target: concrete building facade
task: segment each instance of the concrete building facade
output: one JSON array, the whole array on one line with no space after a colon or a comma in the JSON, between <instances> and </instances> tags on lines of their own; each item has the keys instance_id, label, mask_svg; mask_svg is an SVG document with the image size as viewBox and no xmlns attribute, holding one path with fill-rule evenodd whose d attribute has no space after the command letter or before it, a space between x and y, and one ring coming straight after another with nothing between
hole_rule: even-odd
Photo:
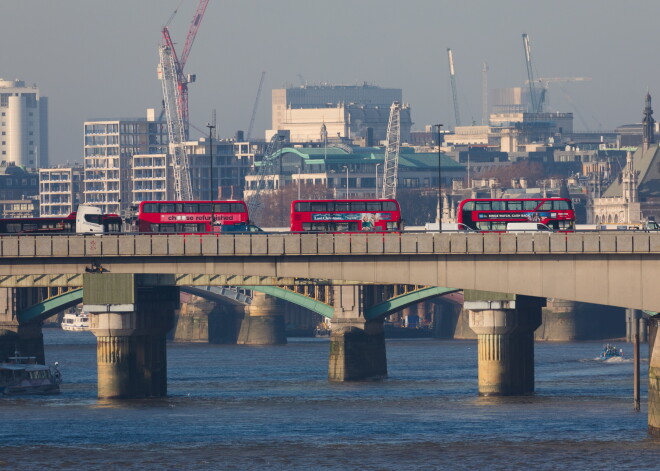
<instances>
[{"instance_id":1,"label":"concrete building facade","mask_svg":"<svg viewBox=\"0 0 660 471\"><path fill-rule=\"evenodd\" d=\"M92 120L84 122L84 202L100 207L104 213L113 213L120 214L124 211L128 211L133 201L132 164L134 155L151 154L167 154L168 141L167 126L164 121L156 121L154 109L149 109L146 118L133 118L106 120Z\"/></svg>"},{"instance_id":2,"label":"concrete building facade","mask_svg":"<svg viewBox=\"0 0 660 471\"><path fill-rule=\"evenodd\" d=\"M39 169L39 211L41 216L65 216L76 210L77 206L81 203L84 177L84 170L82 166L78 165L72 166L63 166L51 168L43 168Z\"/></svg>"},{"instance_id":3,"label":"concrete building facade","mask_svg":"<svg viewBox=\"0 0 660 471\"><path fill-rule=\"evenodd\" d=\"M47 166L48 160L48 103L46 97L42 97L36 85L29 87L21 80L5 80L0 77L0 161L23 166L34 169Z\"/></svg>"},{"instance_id":4,"label":"concrete building facade","mask_svg":"<svg viewBox=\"0 0 660 471\"><path fill-rule=\"evenodd\" d=\"M332 85L306 86L272 90L272 119L271 130L266 132L271 135L277 131L291 131L291 142L322 142L321 127L325 124L328 139L363 139L370 133L376 142L386 139L390 108L394 101L402 102L402 90L381 88L373 85L364 84L360 86L340 86ZM406 142L409 138L412 124L409 106L403 105L401 111L400 125L402 141Z\"/></svg>"}]
</instances>

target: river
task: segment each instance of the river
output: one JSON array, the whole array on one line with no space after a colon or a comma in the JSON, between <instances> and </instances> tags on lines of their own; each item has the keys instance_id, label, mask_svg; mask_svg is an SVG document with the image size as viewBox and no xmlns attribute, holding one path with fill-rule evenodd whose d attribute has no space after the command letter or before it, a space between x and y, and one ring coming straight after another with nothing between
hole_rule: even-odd
<instances>
[{"instance_id":1,"label":"river","mask_svg":"<svg viewBox=\"0 0 660 471\"><path fill-rule=\"evenodd\" d=\"M477 397L476 341L387 340L389 379L382 381L340 384L327 382L329 339L291 339L287 346L259 347L168 343L168 397L159 400L99 401L96 397L95 338L89 332L76 333L44 328L47 361L58 361L64 378L61 395L45 397L0 398L0 469L33 470L138 470L462 470L655 470L660 468L660 441L647 436L647 346L642 346L642 411L635 412L632 405L633 371L632 359L597 361L601 342L536 343L536 392L533 397L485 398ZM632 352L630 344L619 343L628 358Z\"/></svg>"}]
</instances>

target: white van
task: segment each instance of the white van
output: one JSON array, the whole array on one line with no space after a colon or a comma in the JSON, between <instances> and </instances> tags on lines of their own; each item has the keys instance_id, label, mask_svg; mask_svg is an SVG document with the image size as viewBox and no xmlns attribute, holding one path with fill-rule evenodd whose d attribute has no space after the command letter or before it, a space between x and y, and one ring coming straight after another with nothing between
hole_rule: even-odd
<instances>
[{"instance_id":1,"label":"white van","mask_svg":"<svg viewBox=\"0 0 660 471\"><path fill-rule=\"evenodd\" d=\"M542 232L553 232L553 230L545 224L533 222L511 222L506 225L506 231L512 233Z\"/></svg>"}]
</instances>

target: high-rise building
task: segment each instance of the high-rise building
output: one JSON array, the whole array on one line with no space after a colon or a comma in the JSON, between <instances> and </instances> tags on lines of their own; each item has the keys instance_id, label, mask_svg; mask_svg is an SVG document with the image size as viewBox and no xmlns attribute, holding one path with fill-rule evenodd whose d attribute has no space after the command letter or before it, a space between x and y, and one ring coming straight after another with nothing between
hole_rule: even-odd
<instances>
[{"instance_id":1,"label":"high-rise building","mask_svg":"<svg viewBox=\"0 0 660 471\"><path fill-rule=\"evenodd\" d=\"M48 147L47 98L40 96L40 92L36 85L27 88L24 81L18 80L5 80L0 77L0 161L11 163L33 169L47 166L48 160Z\"/></svg>"},{"instance_id":2,"label":"high-rise building","mask_svg":"<svg viewBox=\"0 0 660 471\"><path fill-rule=\"evenodd\" d=\"M168 141L167 126L165 122L156 120L154 109L149 109L146 118L100 119L85 121L84 126L84 202L100 207L104 213L113 213L120 214L129 210L133 202L132 162L134 155L151 154L166 154L168 150Z\"/></svg>"},{"instance_id":3,"label":"high-rise building","mask_svg":"<svg viewBox=\"0 0 660 471\"><path fill-rule=\"evenodd\" d=\"M43 168L39 170L39 207L41 216L65 216L76 210L82 200L83 180L84 172L83 167L78 164L73 166L63 166L52 168Z\"/></svg>"},{"instance_id":4,"label":"high-rise building","mask_svg":"<svg viewBox=\"0 0 660 471\"><path fill-rule=\"evenodd\" d=\"M195 198L204 199L238 199L242 198L245 177L249 170L252 162L248 156L239 152L241 148L232 140L213 139L212 153L214 161L210 161L211 151L208 138L202 138L197 141L186 142L186 148L191 176L193 194ZM250 146L246 143L242 143L247 145L242 149L247 151Z\"/></svg>"},{"instance_id":5,"label":"high-rise building","mask_svg":"<svg viewBox=\"0 0 660 471\"><path fill-rule=\"evenodd\" d=\"M171 166L168 165L168 154L135 154L132 159L132 179L133 187L132 204L135 205L142 201L163 201L168 200L168 182L171 182Z\"/></svg>"},{"instance_id":6,"label":"high-rise building","mask_svg":"<svg viewBox=\"0 0 660 471\"><path fill-rule=\"evenodd\" d=\"M316 86L308 85L282 89L273 89L272 94L272 128L270 133L285 130L290 131L291 141L296 142L322 141L320 128L325 124L328 139L339 138L349 140L364 139L369 132L377 142L386 139L390 108L394 101L402 102L402 90L384 88L366 84L355 86L320 85ZM400 118L401 138L404 142L408 140L412 123L409 106L402 106Z\"/></svg>"}]
</instances>

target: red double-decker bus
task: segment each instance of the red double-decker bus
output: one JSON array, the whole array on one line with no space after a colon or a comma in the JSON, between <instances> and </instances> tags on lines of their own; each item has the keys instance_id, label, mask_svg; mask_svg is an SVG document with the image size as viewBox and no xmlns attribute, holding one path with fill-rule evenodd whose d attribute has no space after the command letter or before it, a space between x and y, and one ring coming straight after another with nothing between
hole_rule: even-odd
<instances>
[{"instance_id":1,"label":"red double-decker bus","mask_svg":"<svg viewBox=\"0 0 660 471\"><path fill-rule=\"evenodd\" d=\"M507 224L513 222L535 222L547 226L554 231L564 232L569 231L574 231L575 225L575 213L570 199L562 198L536 198L524 199L513 198L509 199L465 199L459 205L457 213L457 222L475 231L499 231L503 232L507 230Z\"/></svg>"},{"instance_id":2,"label":"red double-decker bus","mask_svg":"<svg viewBox=\"0 0 660 471\"><path fill-rule=\"evenodd\" d=\"M141 232L174 233L197 233L222 232L222 225L247 225L249 221L247 206L244 201L144 201L139 204L136 221L136 231Z\"/></svg>"},{"instance_id":3,"label":"red double-decker bus","mask_svg":"<svg viewBox=\"0 0 660 471\"><path fill-rule=\"evenodd\" d=\"M294 232L321 232L398 231L402 230L400 209L396 199L355 199L353 200L296 200L291 203L290 224L290 230Z\"/></svg>"}]
</instances>

